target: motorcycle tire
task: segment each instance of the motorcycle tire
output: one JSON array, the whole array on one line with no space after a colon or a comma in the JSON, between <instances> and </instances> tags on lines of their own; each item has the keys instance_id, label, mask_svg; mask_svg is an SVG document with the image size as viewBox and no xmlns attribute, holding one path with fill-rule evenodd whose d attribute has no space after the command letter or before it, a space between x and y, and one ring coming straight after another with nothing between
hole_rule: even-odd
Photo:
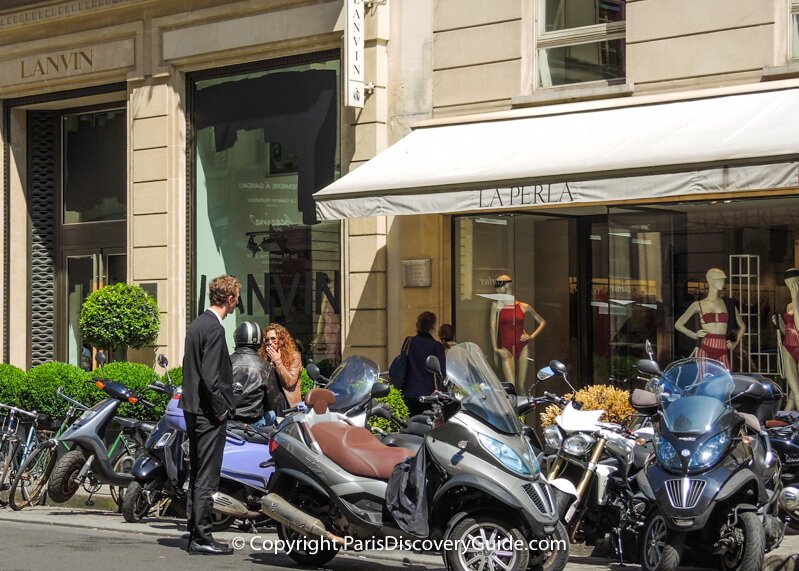
<instances>
[{"instance_id":1,"label":"motorcycle tire","mask_svg":"<svg viewBox=\"0 0 799 571\"><path fill-rule=\"evenodd\" d=\"M325 548L304 551L299 547L293 548L288 554L291 559L302 565L316 567L320 567L324 565L334 558L340 549L328 546L331 542L325 539ZM304 536L287 527L282 523L277 525L277 529L278 537L285 543L294 542L293 545L303 545L295 542L299 541L321 541L321 539L314 536Z\"/></svg>"},{"instance_id":2,"label":"motorcycle tire","mask_svg":"<svg viewBox=\"0 0 799 571\"><path fill-rule=\"evenodd\" d=\"M552 541L562 542L566 547L565 549L557 548L561 543L556 544L555 549L539 555L531 551L527 571L560 571L564 569L568 561L570 549L569 550L570 540L566 528L561 521L557 522L555 532L548 538Z\"/></svg>"},{"instance_id":3,"label":"motorcycle tire","mask_svg":"<svg viewBox=\"0 0 799 571\"><path fill-rule=\"evenodd\" d=\"M765 554L765 533L762 523L755 512L739 513L737 527L743 532L744 543L735 554L728 553L719 557L719 569L723 571L737 570L742 571L760 571L763 566Z\"/></svg>"},{"instance_id":4,"label":"motorcycle tire","mask_svg":"<svg viewBox=\"0 0 799 571\"><path fill-rule=\"evenodd\" d=\"M680 560L684 549L687 537L685 533L672 530L668 528L665 518L657 509L653 509L647 518L640 536L640 548L639 561L642 571L676 571L679 567Z\"/></svg>"},{"instance_id":5,"label":"motorcycle tire","mask_svg":"<svg viewBox=\"0 0 799 571\"><path fill-rule=\"evenodd\" d=\"M485 568L496 568L500 567L508 571L526 571L528 567L530 554L528 549L512 550L508 556L489 548L485 549L480 544L485 537L497 537L496 541L510 541L514 545L520 542L526 545L525 538L518 526L505 516L492 512L484 512L463 518L454 528L448 538L454 541L460 548L446 551L444 555L446 566L449 571L480 571ZM500 560L503 555L507 559Z\"/></svg>"},{"instance_id":6,"label":"motorcycle tire","mask_svg":"<svg viewBox=\"0 0 799 571\"><path fill-rule=\"evenodd\" d=\"M73 450L68 452L58 460L48 483L47 493L51 500L57 503L63 503L71 499L80 487L80 483L74 480L86 462L86 458L81 450Z\"/></svg>"},{"instance_id":7,"label":"motorcycle tire","mask_svg":"<svg viewBox=\"0 0 799 571\"><path fill-rule=\"evenodd\" d=\"M121 506L122 513L125 520L130 523L138 522L148 515L153 508L144 493L144 487L138 482L135 481L129 484L122 499Z\"/></svg>"}]
</instances>

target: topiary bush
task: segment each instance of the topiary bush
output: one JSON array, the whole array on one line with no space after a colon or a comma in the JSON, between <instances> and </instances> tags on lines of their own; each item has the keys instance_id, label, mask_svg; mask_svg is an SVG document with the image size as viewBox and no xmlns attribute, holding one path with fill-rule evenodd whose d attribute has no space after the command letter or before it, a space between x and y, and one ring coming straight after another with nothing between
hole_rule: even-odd
<instances>
[{"instance_id":1,"label":"topiary bush","mask_svg":"<svg viewBox=\"0 0 799 571\"><path fill-rule=\"evenodd\" d=\"M104 394L87 382L90 378L88 374L77 366L66 363L52 361L34 367L28 372L19 392L19 406L24 409L36 411L50 416L53 421L60 421L65 416L68 409L71 405L65 400L58 396L57 391L59 387L64 386L64 393L89 407L102 400Z\"/></svg>"},{"instance_id":2,"label":"topiary bush","mask_svg":"<svg viewBox=\"0 0 799 571\"><path fill-rule=\"evenodd\" d=\"M622 423L630 416L636 413L629 403L630 395L629 391L624 390L608 385L592 385L578 390L576 394L576 400L583 405L583 410L606 410L600 419L601 422ZM549 405L541 416L542 427L555 424L555 418L561 413L561 409L555 405ZM572 395L568 393L563 397L570 399Z\"/></svg>"},{"instance_id":3,"label":"topiary bush","mask_svg":"<svg viewBox=\"0 0 799 571\"><path fill-rule=\"evenodd\" d=\"M108 351L109 355L115 350L124 350L128 348L139 348L151 344L156 340L160 326L160 314L156 301L139 286L122 283L118 283L100 289L89 295L82 306L80 324L84 342Z\"/></svg>"},{"instance_id":4,"label":"topiary bush","mask_svg":"<svg viewBox=\"0 0 799 571\"><path fill-rule=\"evenodd\" d=\"M300 381L301 385L301 395L303 402L307 394L314 386L314 382L309 376L305 368L304 367L301 371Z\"/></svg>"},{"instance_id":5,"label":"topiary bush","mask_svg":"<svg viewBox=\"0 0 799 571\"><path fill-rule=\"evenodd\" d=\"M120 416L131 417L144 420L160 420L163 416L170 397L161 394L147 388L149 384L161 378L150 368L142 364L126 362L117 362L107 364L91 373L92 379L101 379L117 381L136 392L142 398L154 404L155 408L151 409L140 404L123 403L116 412Z\"/></svg>"},{"instance_id":6,"label":"topiary bush","mask_svg":"<svg viewBox=\"0 0 799 571\"><path fill-rule=\"evenodd\" d=\"M19 406L19 393L25 382L26 375L24 371L10 364L0 364L0 403L15 406ZM0 415L4 412L0 410Z\"/></svg>"}]
</instances>

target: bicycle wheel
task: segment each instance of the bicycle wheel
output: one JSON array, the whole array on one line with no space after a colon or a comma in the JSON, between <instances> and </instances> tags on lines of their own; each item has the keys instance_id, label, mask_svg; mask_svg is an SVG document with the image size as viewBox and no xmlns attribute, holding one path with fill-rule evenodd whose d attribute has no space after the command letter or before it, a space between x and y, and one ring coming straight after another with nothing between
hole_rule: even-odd
<instances>
[{"instance_id":1,"label":"bicycle wheel","mask_svg":"<svg viewBox=\"0 0 799 571\"><path fill-rule=\"evenodd\" d=\"M0 506L4 506L8 505L7 492L10 487L11 482L16 472L17 463L16 456L18 448L18 444L16 441L4 440L0 449Z\"/></svg>"},{"instance_id":2,"label":"bicycle wheel","mask_svg":"<svg viewBox=\"0 0 799 571\"><path fill-rule=\"evenodd\" d=\"M57 456L55 446L41 445L34 448L19 468L9 491L9 503L13 510L20 510L31 505L35 505L45 498L47 482L55 465Z\"/></svg>"},{"instance_id":3,"label":"bicycle wheel","mask_svg":"<svg viewBox=\"0 0 799 571\"><path fill-rule=\"evenodd\" d=\"M132 470L135 461L135 457L125 451L114 462L114 472L129 474ZM109 486L110 495L117 505L117 506L121 508L125 493L125 488L112 485Z\"/></svg>"}]
</instances>

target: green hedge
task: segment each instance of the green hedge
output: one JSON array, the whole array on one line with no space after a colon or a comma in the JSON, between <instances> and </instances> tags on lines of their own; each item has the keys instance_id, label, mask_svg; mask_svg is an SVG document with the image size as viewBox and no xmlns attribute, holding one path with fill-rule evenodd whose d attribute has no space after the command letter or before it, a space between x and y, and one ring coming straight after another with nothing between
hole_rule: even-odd
<instances>
[{"instance_id":1,"label":"green hedge","mask_svg":"<svg viewBox=\"0 0 799 571\"><path fill-rule=\"evenodd\" d=\"M388 396L377 400L388 405L394 416L406 422L410 414L404 401L402 392L392 385ZM376 427L388 432L397 430L397 427L387 420L382 418L373 417L368 420L369 427Z\"/></svg>"},{"instance_id":2,"label":"green hedge","mask_svg":"<svg viewBox=\"0 0 799 571\"><path fill-rule=\"evenodd\" d=\"M16 406L19 401L19 393L25 382L26 375L24 371L10 364L0 364L0 403ZM0 414L5 414L1 410Z\"/></svg>"},{"instance_id":3,"label":"green hedge","mask_svg":"<svg viewBox=\"0 0 799 571\"><path fill-rule=\"evenodd\" d=\"M101 393L86 380L90 379L88 374L77 366L59 362L49 362L34 367L29 371L19 392L19 406L24 409L31 410L46 414L54 420L60 420L65 416L70 404L65 400L58 396L57 391L60 386L65 387L64 393L90 407L101 399Z\"/></svg>"},{"instance_id":4,"label":"green hedge","mask_svg":"<svg viewBox=\"0 0 799 571\"><path fill-rule=\"evenodd\" d=\"M84 342L105 350L121 350L129 347L138 348L151 344L156 340L160 326L160 314L157 302L138 285L122 283L118 283L101 288L89 295L84 302L81 310L80 325Z\"/></svg>"}]
</instances>

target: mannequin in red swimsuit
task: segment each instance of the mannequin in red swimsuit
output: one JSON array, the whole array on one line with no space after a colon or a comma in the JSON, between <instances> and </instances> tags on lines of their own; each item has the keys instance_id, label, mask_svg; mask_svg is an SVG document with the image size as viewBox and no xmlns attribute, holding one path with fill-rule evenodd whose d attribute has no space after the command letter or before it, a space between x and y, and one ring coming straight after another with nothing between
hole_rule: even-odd
<instances>
[{"instance_id":1,"label":"mannequin in red swimsuit","mask_svg":"<svg viewBox=\"0 0 799 571\"><path fill-rule=\"evenodd\" d=\"M708 294L704 299L693 302L675 324L675 329L694 340L700 340L696 357L710 358L720 361L731 371L730 353L740 342L746 330L740 314L736 308L734 317L729 315L724 299L720 295L724 288L726 276L722 269L712 268L706 274L708 289ZM735 341L727 340L727 331L729 323L734 318L738 327L738 331ZM694 315L698 315L700 326L699 330L695 332L689 329L686 324Z\"/></svg>"},{"instance_id":2,"label":"mannequin in red swimsuit","mask_svg":"<svg viewBox=\"0 0 799 571\"><path fill-rule=\"evenodd\" d=\"M791 301L787 306L783 316L784 325L781 354L784 374L788 387L788 394L785 405L785 410L799 410L799 371L798 367L799 359L799 332L796 325L795 311L799 304L799 269L791 268L785 272L784 280L791 297Z\"/></svg>"},{"instance_id":3,"label":"mannequin in red swimsuit","mask_svg":"<svg viewBox=\"0 0 799 571\"><path fill-rule=\"evenodd\" d=\"M515 300L512 291L512 278L507 275L501 275L495 281L496 291L500 298L492 303L491 310L491 325L493 349L501 360L505 381L515 384L517 391L524 391L529 351L528 342L537 336L545 326L545 320L528 304ZM536 327L533 332L528 334L525 328L525 319L528 315Z\"/></svg>"}]
</instances>

